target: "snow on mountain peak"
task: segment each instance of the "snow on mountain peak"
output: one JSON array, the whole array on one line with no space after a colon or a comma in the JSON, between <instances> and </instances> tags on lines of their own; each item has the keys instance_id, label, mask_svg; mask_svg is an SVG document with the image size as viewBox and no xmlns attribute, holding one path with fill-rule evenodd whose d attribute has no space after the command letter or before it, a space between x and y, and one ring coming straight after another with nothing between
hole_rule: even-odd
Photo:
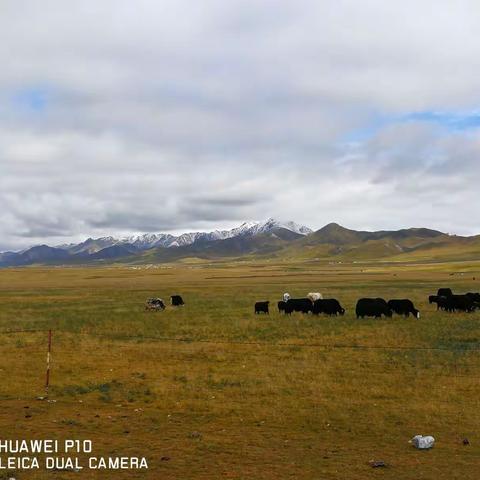
<instances>
[{"instance_id":1,"label":"snow on mountain peak","mask_svg":"<svg viewBox=\"0 0 480 480\"><path fill-rule=\"evenodd\" d=\"M62 245L60 248L76 253L86 252L90 253L98 251L104 248L116 245L123 245L127 244L132 245L140 250L145 250L156 247L178 247L190 245L196 242L205 242L219 240L223 240L240 236L254 236L260 234L268 233L281 228L286 229L301 235L307 235L313 231L309 228L291 221L283 222L273 218L269 218L263 222L253 221L244 222L239 226L229 230L216 230L209 232L189 232L176 236L170 234L160 233L147 233L127 236L120 239L117 239L111 236L94 239L90 238L78 244Z\"/></svg>"},{"instance_id":2,"label":"snow on mountain peak","mask_svg":"<svg viewBox=\"0 0 480 480\"><path fill-rule=\"evenodd\" d=\"M312 233L312 230L306 226L300 225L292 221L286 221L284 222L274 218L269 218L263 222L257 223L256 227L257 233L262 233L281 228L303 235L307 234Z\"/></svg>"}]
</instances>

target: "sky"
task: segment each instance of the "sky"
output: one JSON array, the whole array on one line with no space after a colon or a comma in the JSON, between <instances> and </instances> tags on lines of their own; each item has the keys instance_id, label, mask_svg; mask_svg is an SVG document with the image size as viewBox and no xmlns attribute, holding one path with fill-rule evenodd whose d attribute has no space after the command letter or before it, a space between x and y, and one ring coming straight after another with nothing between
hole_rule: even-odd
<instances>
[{"instance_id":1,"label":"sky","mask_svg":"<svg viewBox=\"0 0 480 480\"><path fill-rule=\"evenodd\" d=\"M40 243L60 244L97 236L155 232L180 232L233 227L243 222L271 217L294 220L316 229L332 221L356 229L393 229L422 226L465 235L480 233L479 195L480 175L480 2L465 0L311 0L135 0L41 0L1 0L0 11L0 250L16 250Z\"/></svg>"}]
</instances>

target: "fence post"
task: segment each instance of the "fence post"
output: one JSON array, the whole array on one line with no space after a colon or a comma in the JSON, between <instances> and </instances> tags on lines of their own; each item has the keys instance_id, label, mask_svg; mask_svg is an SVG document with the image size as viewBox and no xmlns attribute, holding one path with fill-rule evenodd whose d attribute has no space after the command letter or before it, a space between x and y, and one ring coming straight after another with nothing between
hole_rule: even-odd
<instances>
[{"instance_id":1,"label":"fence post","mask_svg":"<svg viewBox=\"0 0 480 480\"><path fill-rule=\"evenodd\" d=\"M52 330L48 330L48 340L47 361L46 376L46 380L45 387L46 395L47 397L49 392L50 372L51 353L52 337Z\"/></svg>"}]
</instances>

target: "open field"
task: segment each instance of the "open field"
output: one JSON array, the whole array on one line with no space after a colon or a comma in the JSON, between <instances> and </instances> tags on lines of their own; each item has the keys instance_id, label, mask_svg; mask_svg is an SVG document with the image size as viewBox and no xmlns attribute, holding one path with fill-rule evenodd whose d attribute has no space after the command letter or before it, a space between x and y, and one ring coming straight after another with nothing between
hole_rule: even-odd
<instances>
[{"instance_id":1,"label":"open field","mask_svg":"<svg viewBox=\"0 0 480 480\"><path fill-rule=\"evenodd\" d=\"M480 291L480 262L340 264L316 263L184 263L155 268L114 266L110 268L32 268L0 270L0 330L40 330L29 333L1 334L0 438L69 438L92 439L96 456L121 455L147 456L149 471L15 472L16 480L56 478L237 479L476 479L480 473L480 314L440 314L425 299L443 285L458 291ZM279 316L274 305L285 290L298 297L315 290L339 299L347 311L345 317ZM421 319L356 320L353 311L357 297L412 298L422 313ZM53 329L52 402L35 400L43 394L47 330ZM162 312L144 312L144 299L155 295L165 299L180 292L187 306ZM438 442L432 451L416 451L407 441L417 433L434 435ZM273 303L271 316L253 316L253 301L269 299ZM371 459L387 461L389 468L374 470L367 464ZM471 441L468 447L461 443L465 436Z\"/></svg>"}]
</instances>

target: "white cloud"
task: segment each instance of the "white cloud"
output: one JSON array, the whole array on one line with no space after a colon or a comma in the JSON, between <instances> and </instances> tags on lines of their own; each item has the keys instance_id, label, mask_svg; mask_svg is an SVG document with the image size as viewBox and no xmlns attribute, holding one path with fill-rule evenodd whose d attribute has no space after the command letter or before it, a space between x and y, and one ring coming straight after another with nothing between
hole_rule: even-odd
<instances>
[{"instance_id":1,"label":"white cloud","mask_svg":"<svg viewBox=\"0 0 480 480\"><path fill-rule=\"evenodd\" d=\"M473 1L323 1L251 0L212 1L105 1L4 0L1 7L0 78L0 247L12 247L94 235L145 230L176 230L230 226L243 219L259 219L273 215L292 218L318 228L326 221L340 221L352 227L388 228L425 225L463 233L478 232L465 205L474 200L479 178L478 156L479 140L476 130L452 132L445 126L418 121L376 126L375 133L353 146L342 142L354 131L368 128L380 118L395 118L417 111L457 111L478 109L478 73L480 69L480 5Z\"/></svg>"}]
</instances>

